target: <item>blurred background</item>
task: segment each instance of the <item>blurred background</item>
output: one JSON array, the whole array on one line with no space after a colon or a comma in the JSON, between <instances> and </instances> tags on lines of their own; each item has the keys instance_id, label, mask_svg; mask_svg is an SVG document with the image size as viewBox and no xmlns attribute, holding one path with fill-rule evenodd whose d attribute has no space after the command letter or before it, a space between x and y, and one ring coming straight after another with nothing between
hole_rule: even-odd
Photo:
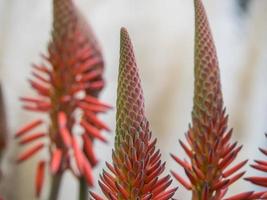
<instances>
[{"instance_id":1,"label":"blurred background","mask_svg":"<svg viewBox=\"0 0 267 200\"><path fill-rule=\"evenodd\" d=\"M169 156L170 152L183 157L184 153L178 143L178 139L184 139L184 134L187 130L191 117L193 90L193 51L194 25L193 0L134 0L74 0L77 5L90 22L103 49L106 64L105 77L107 85L101 96L102 100L115 106L118 69L119 47L119 31L121 26L127 27L133 41L145 95L147 116L150 121L154 136L158 138L158 145L161 149L163 158L167 163L167 172L171 169L184 175L183 171ZM236 161L249 158L251 164L254 159L261 157L257 148L267 146L264 134L267 129L267 31L267 1L261 0L203 0L208 14L217 49L220 64L222 84L225 105L229 114L230 126L234 128L234 139L244 146ZM36 163L38 156L47 156L40 154L18 166L14 162L17 153L21 151L13 138L14 132L26 122L37 116L22 110L18 98L33 93L27 81L30 76L31 63L41 63L40 53L45 53L50 36L52 5L51 0L0 0L0 73L8 125L9 143L2 162L3 178L0 184L0 192L8 200L34 200L34 179ZM112 134L105 134L110 141L108 145L96 142L97 154L102 161L94 171L96 178L104 166L104 160L111 161L111 150L113 145L115 121L115 108L106 115L101 117L113 130ZM78 186L75 179L67 172L60 193L60 200L76 199ZM227 194L233 194L250 189L261 190L240 179ZM175 197L181 199L190 199L190 193L180 187ZM42 199L47 199L49 180L46 180L46 187L42 195ZM246 166L247 175L260 174ZM93 191L99 191L97 184Z\"/></svg>"}]
</instances>

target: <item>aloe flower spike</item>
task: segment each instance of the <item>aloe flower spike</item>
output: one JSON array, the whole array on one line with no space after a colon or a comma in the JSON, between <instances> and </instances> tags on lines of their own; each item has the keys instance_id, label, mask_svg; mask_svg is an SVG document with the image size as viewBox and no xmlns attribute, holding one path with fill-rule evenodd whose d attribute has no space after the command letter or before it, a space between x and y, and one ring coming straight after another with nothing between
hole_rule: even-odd
<instances>
[{"instance_id":1,"label":"aloe flower spike","mask_svg":"<svg viewBox=\"0 0 267 200\"><path fill-rule=\"evenodd\" d=\"M97 113L106 113L110 108L110 106L100 101L97 97L104 85L103 74L104 64L102 55L93 33L88 24L77 9L72 0L53 0L53 24L52 37L48 47L48 55L43 55L44 60L44 64L37 65L33 65L33 78L29 81L34 90L37 92L37 97L25 97L21 98L24 104L24 108L29 111L45 113L48 117L49 122L47 123L41 118L36 119L25 125L16 133L16 137L21 145L35 144L20 155L17 160L19 163L24 161L35 155L47 146L51 157L48 161L43 159L39 161L37 169L35 182L36 196L40 198L45 176L45 168L49 166L49 171L52 175L52 184L49 199L53 200L57 198L61 184L62 177L65 171L70 170L73 175L79 179L80 185L79 199L86 199L89 193L88 186L92 186L94 183L92 168L98 163L94 150L93 145L94 140L106 141L105 137L101 134L103 130L109 131L109 127L97 117ZM35 131L42 125L47 125L46 130L40 131ZM81 126L81 131L77 136L74 127ZM77 113L81 113L78 117Z\"/></svg>"},{"instance_id":2,"label":"aloe flower spike","mask_svg":"<svg viewBox=\"0 0 267 200\"><path fill-rule=\"evenodd\" d=\"M172 156L177 163L183 167L189 180L182 178L179 174L172 171L173 176L187 189L192 191L192 200L219 200L223 199L227 191L228 187L243 176L245 172L237 172L247 163L247 159L233 166L228 167L235 159L242 147L230 141L232 134L232 130L228 130L227 126L228 122L228 118L223 107L223 98L221 88L219 66L215 47L206 13L201 0L194 0L195 16L195 63L194 73L195 77L194 90L194 102L192 114L192 125L186 135L189 146L180 140L180 144L190 159L190 163L173 155ZM242 193L227 199L237 200L254 199L260 195L253 192Z\"/></svg>"},{"instance_id":3,"label":"aloe flower spike","mask_svg":"<svg viewBox=\"0 0 267 200\"><path fill-rule=\"evenodd\" d=\"M163 172L165 168L165 163L162 163L160 159L161 155L159 150L155 148L156 140L152 140L152 136L149 125L144 113L144 102L143 93L132 45L126 29L122 27L121 34L120 61L118 82L117 99L116 130L115 149L112 154L113 164L106 164L110 172L103 171L99 184L106 198L110 200L135 200L139 199L148 200L164 200L171 199L177 188L167 189L172 182L169 175L161 178L160 176ZM91 193L93 200L102 200L104 199L95 193Z\"/></svg>"}]
</instances>

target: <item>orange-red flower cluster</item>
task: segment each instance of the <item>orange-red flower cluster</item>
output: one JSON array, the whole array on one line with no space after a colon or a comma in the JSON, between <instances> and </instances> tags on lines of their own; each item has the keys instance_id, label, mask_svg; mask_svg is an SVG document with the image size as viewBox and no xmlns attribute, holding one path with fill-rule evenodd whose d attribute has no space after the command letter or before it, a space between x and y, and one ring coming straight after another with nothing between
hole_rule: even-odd
<instances>
[{"instance_id":1,"label":"orange-red flower cluster","mask_svg":"<svg viewBox=\"0 0 267 200\"><path fill-rule=\"evenodd\" d=\"M66 169L70 169L76 177L85 177L88 185L92 185L94 181L92 175L92 167L97 164L97 159L93 149L93 140L97 139L105 142L106 140L100 131L105 130L109 131L108 126L98 118L96 114L105 112L110 109L110 106L101 102L97 99L97 95L104 85L103 77L102 77L104 65L102 56L93 34L86 22L73 4L72 0L54 0L54 20L53 25L52 40L49 44L47 56L43 56L45 63L38 65L33 65L33 78L29 81L32 87L37 93L37 97L25 97L21 98L24 104L24 108L29 111L45 113L49 120L45 128L41 131L37 129L44 125L44 119L38 118L23 127L16 133L16 137L21 145L32 145L18 157L17 161L22 162L33 156L45 147L49 149L51 159L48 161L41 159L38 164L36 178L36 193L39 197L44 179L45 166L48 165L52 174L62 174Z\"/></svg>"}]
</instances>

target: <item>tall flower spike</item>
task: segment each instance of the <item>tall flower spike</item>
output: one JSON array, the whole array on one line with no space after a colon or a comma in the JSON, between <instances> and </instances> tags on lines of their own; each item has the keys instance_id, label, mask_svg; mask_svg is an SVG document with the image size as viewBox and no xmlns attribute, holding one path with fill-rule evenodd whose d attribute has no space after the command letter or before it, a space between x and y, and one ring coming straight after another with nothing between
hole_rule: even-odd
<instances>
[{"instance_id":1,"label":"tall flower spike","mask_svg":"<svg viewBox=\"0 0 267 200\"><path fill-rule=\"evenodd\" d=\"M68 169L84 183L91 185L93 184L92 169L98 162L94 152L92 143L94 139L106 141L100 131L105 130L110 131L106 124L97 118L97 114L105 112L111 108L97 99L98 94L104 86L104 82L102 77L104 65L102 55L92 31L71 0L53 0L53 23L52 40L49 44L48 49L48 56L43 56L46 64L36 65L33 66L33 75L34 79L29 81L31 85L37 92L39 96L34 98L26 97L20 99L25 103L24 107L26 110L45 113L49 116L49 121L47 130L33 132L45 122L41 119L37 119L24 126L17 132L16 136L22 145L37 143L18 157L18 162L26 160L37 153L46 146L48 146L51 158L49 162L41 160L37 169L36 178L36 193L38 197L41 193L44 177L45 166L48 164L53 177L50 199L57 199L60 181L64 171ZM78 124L82 127L83 131L76 136L73 131ZM86 186L82 186L81 193L87 194ZM46 144L42 142L36 143L36 140L47 139ZM82 144L78 144L78 136L81 136ZM80 117L76 113L81 113Z\"/></svg>"},{"instance_id":2,"label":"tall flower spike","mask_svg":"<svg viewBox=\"0 0 267 200\"><path fill-rule=\"evenodd\" d=\"M205 10L201 0L194 0L195 14L195 65L194 104L192 114L192 127L190 126L186 136L189 146L180 141L182 147L190 158L191 164L173 155L172 156L177 163L183 167L187 176L189 181L182 178L179 174L172 172L173 176L186 188L192 191L192 200L209 200L213 199L219 200L223 198L229 186L241 177L246 172L236 172L245 165L247 161L243 161L230 168L228 167L234 160L242 147L230 142L232 130L227 130L227 123L228 119L223 108L223 100L220 81L220 75L216 51ZM234 197L237 199L251 199L255 193L251 192Z\"/></svg>"},{"instance_id":3,"label":"tall flower spike","mask_svg":"<svg viewBox=\"0 0 267 200\"><path fill-rule=\"evenodd\" d=\"M159 150L156 151L156 140L152 140L152 137L148 122L144 114L144 104L143 93L136 63L132 45L128 34L125 28L121 28L121 35L120 61L119 72L117 96L116 135L115 149L112 155L113 163L112 165L107 163L107 166L111 172L103 171L99 184L106 198L110 200L135 200L139 199L160 200L164 200L171 199L176 189L177 188L167 189L171 182L170 176L160 177L164 170L165 164L161 162L160 158L161 156ZM92 198L96 200L100 200L103 198L93 193L92 194Z\"/></svg>"}]
</instances>

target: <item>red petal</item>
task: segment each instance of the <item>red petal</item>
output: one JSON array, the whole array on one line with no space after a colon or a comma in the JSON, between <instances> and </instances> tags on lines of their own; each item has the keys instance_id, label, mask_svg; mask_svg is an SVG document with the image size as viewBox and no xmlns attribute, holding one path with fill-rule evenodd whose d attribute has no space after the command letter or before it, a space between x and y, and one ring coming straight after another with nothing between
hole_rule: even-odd
<instances>
[{"instance_id":1,"label":"red petal","mask_svg":"<svg viewBox=\"0 0 267 200\"><path fill-rule=\"evenodd\" d=\"M212 189L213 190L221 190L225 188L229 182L231 180L225 179L227 180L220 180L214 183L213 182Z\"/></svg>"},{"instance_id":2,"label":"red petal","mask_svg":"<svg viewBox=\"0 0 267 200\"><path fill-rule=\"evenodd\" d=\"M95 166L98 162L98 161L94 152L93 149L92 141L91 140L87 135L83 134L82 136L84 143L84 151L86 154L92 166Z\"/></svg>"},{"instance_id":3,"label":"red petal","mask_svg":"<svg viewBox=\"0 0 267 200\"><path fill-rule=\"evenodd\" d=\"M103 129L107 131L111 131L108 126L99 119L97 117L95 113L91 112L85 112L86 117L90 119L89 120L93 122L97 127L98 125L98 128Z\"/></svg>"},{"instance_id":4,"label":"red petal","mask_svg":"<svg viewBox=\"0 0 267 200\"><path fill-rule=\"evenodd\" d=\"M45 161L41 161L38 163L36 176L35 180L36 194L37 197L41 197L40 196L42 189L44 181L45 167Z\"/></svg>"},{"instance_id":5,"label":"red petal","mask_svg":"<svg viewBox=\"0 0 267 200\"><path fill-rule=\"evenodd\" d=\"M96 90L101 89L104 87L104 83L101 79L101 81L96 81L91 83L88 89Z\"/></svg>"},{"instance_id":6,"label":"red petal","mask_svg":"<svg viewBox=\"0 0 267 200\"><path fill-rule=\"evenodd\" d=\"M29 103L36 103L37 104L45 102L44 101L40 99L27 97L21 97L20 100L26 103L26 102Z\"/></svg>"},{"instance_id":7,"label":"red petal","mask_svg":"<svg viewBox=\"0 0 267 200\"><path fill-rule=\"evenodd\" d=\"M93 66L97 64L102 62L102 60L98 57L94 57L88 60L84 63L79 66L79 67L75 69L75 73L77 74L82 73L88 70L89 68L90 70L90 66Z\"/></svg>"},{"instance_id":8,"label":"red petal","mask_svg":"<svg viewBox=\"0 0 267 200\"><path fill-rule=\"evenodd\" d=\"M70 147L71 145L71 134L67 128L60 128L60 134L63 141L66 146L66 147Z\"/></svg>"},{"instance_id":9,"label":"red petal","mask_svg":"<svg viewBox=\"0 0 267 200\"><path fill-rule=\"evenodd\" d=\"M261 192L254 192L249 198L250 200L259 199L267 199L267 195L266 197L267 192L265 191Z\"/></svg>"},{"instance_id":10,"label":"red petal","mask_svg":"<svg viewBox=\"0 0 267 200\"><path fill-rule=\"evenodd\" d=\"M117 182L115 182L115 184L118 190L125 199L128 199L129 195L128 191Z\"/></svg>"},{"instance_id":11,"label":"red petal","mask_svg":"<svg viewBox=\"0 0 267 200\"><path fill-rule=\"evenodd\" d=\"M80 108L86 112L86 111L93 112L102 112L100 113L106 112L110 109L108 108L103 106L91 104L89 104L85 102L77 102L77 104Z\"/></svg>"},{"instance_id":12,"label":"red petal","mask_svg":"<svg viewBox=\"0 0 267 200\"><path fill-rule=\"evenodd\" d=\"M84 100L89 103L94 104L105 107L109 109L112 109L112 106L109 105L102 102L101 103L99 99L92 96L86 96Z\"/></svg>"},{"instance_id":13,"label":"red petal","mask_svg":"<svg viewBox=\"0 0 267 200\"><path fill-rule=\"evenodd\" d=\"M267 166L258 164L255 165L254 163L253 165L249 165L253 168L264 172L267 172Z\"/></svg>"},{"instance_id":14,"label":"red petal","mask_svg":"<svg viewBox=\"0 0 267 200\"><path fill-rule=\"evenodd\" d=\"M67 123L67 117L65 113L63 112L59 112L58 115L58 124L60 128L65 127L66 127Z\"/></svg>"},{"instance_id":15,"label":"red petal","mask_svg":"<svg viewBox=\"0 0 267 200\"><path fill-rule=\"evenodd\" d=\"M29 80L30 83L33 88L37 90L39 94L45 96L49 96L50 94L49 88L48 88L37 82L32 80Z\"/></svg>"},{"instance_id":16,"label":"red petal","mask_svg":"<svg viewBox=\"0 0 267 200\"><path fill-rule=\"evenodd\" d=\"M171 199L171 198L175 193L178 188L178 187L162 192L160 195L158 195L156 199L159 200L167 200ZM146 199L148 200L152 199L150 198Z\"/></svg>"},{"instance_id":17,"label":"red petal","mask_svg":"<svg viewBox=\"0 0 267 200\"><path fill-rule=\"evenodd\" d=\"M259 149L263 154L267 156L267 150L262 148L259 148Z\"/></svg>"},{"instance_id":18,"label":"red petal","mask_svg":"<svg viewBox=\"0 0 267 200\"><path fill-rule=\"evenodd\" d=\"M62 151L60 149L56 149L53 153L52 157L51 166L50 165L52 174L56 174L58 171L59 170L62 158Z\"/></svg>"},{"instance_id":19,"label":"red petal","mask_svg":"<svg viewBox=\"0 0 267 200\"><path fill-rule=\"evenodd\" d=\"M19 144L23 145L31 142L36 140L40 138L46 137L46 134L41 132L39 133L38 133L25 137L20 140Z\"/></svg>"},{"instance_id":20,"label":"red petal","mask_svg":"<svg viewBox=\"0 0 267 200\"><path fill-rule=\"evenodd\" d=\"M228 170L224 172L223 173L223 177L227 177L231 175L237 171L245 165L248 161L249 160L244 160L246 161L243 161L239 163L233 167Z\"/></svg>"},{"instance_id":21,"label":"red petal","mask_svg":"<svg viewBox=\"0 0 267 200\"><path fill-rule=\"evenodd\" d=\"M49 70L46 66L40 66L33 64L32 67L37 70L37 71L42 72L46 74L51 74L50 68Z\"/></svg>"},{"instance_id":22,"label":"red petal","mask_svg":"<svg viewBox=\"0 0 267 200\"><path fill-rule=\"evenodd\" d=\"M176 173L172 171L171 172L171 173L177 181L181 183L187 190L191 190L192 188L192 187L191 183L187 182L186 180Z\"/></svg>"},{"instance_id":23,"label":"red petal","mask_svg":"<svg viewBox=\"0 0 267 200\"><path fill-rule=\"evenodd\" d=\"M238 194L228 198L224 199L225 200L242 200L249 199L249 198L253 193L253 191L249 191L251 192L246 192Z\"/></svg>"},{"instance_id":24,"label":"red petal","mask_svg":"<svg viewBox=\"0 0 267 200\"><path fill-rule=\"evenodd\" d=\"M33 76L37 78L38 80L43 82L47 84L48 83L49 85L50 81L50 80L45 78L37 73L36 72L32 72Z\"/></svg>"},{"instance_id":25,"label":"red petal","mask_svg":"<svg viewBox=\"0 0 267 200\"><path fill-rule=\"evenodd\" d=\"M246 172L242 172L230 178L229 181L228 185L230 185L242 177L245 173Z\"/></svg>"},{"instance_id":26,"label":"red petal","mask_svg":"<svg viewBox=\"0 0 267 200\"><path fill-rule=\"evenodd\" d=\"M84 172L83 173L85 177L86 181L89 186L93 186L94 179L93 177L92 168L89 162L85 159L84 158L83 168Z\"/></svg>"},{"instance_id":27,"label":"red petal","mask_svg":"<svg viewBox=\"0 0 267 200\"><path fill-rule=\"evenodd\" d=\"M67 117L65 113L63 112L59 112L58 115L58 122L60 134L62 139L64 143L67 147L70 147L72 142L71 135L71 134L66 126L67 126Z\"/></svg>"},{"instance_id":28,"label":"red petal","mask_svg":"<svg viewBox=\"0 0 267 200\"><path fill-rule=\"evenodd\" d=\"M187 163L187 162L180 159L176 156L172 154L170 154L173 159L181 166L186 169L190 170L191 169L191 165L190 167L189 163Z\"/></svg>"},{"instance_id":29,"label":"red petal","mask_svg":"<svg viewBox=\"0 0 267 200\"><path fill-rule=\"evenodd\" d=\"M24 161L38 152L44 147L44 144L42 143L40 143L38 144L33 147L29 149L18 157L17 162L19 163L23 161Z\"/></svg>"},{"instance_id":30,"label":"red petal","mask_svg":"<svg viewBox=\"0 0 267 200\"><path fill-rule=\"evenodd\" d=\"M28 111L35 112L41 112L42 113L46 112L51 108L49 107L50 108L46 107L34 106L27 106L29 105L25 106L27 105L23 106L23 110L24 109Z\"/></svg>"},{"instance_id":31,"label":"red petal","mask_svg":"<svg viewBox=\"0 0 267 200\"><path fill-rule=\"evenodd\" d=\"M99 70L94 70L87 73L83 75L82 76L80 81L83 82L91 81L92 80L96 78L97 78L97 77L102 75L103 71L102 69L97 69Z\"/></svg>"},{"instance_id":32,"label":"red petal","mask_svg":"<svg viewBox=\"0 0 267 200\"><path fill-rule=\"evenodd\" d=\"M90 192L90 194L93 198L95 200L105 200L103 198L96 194L92 192Z\"/></svg>"},{"instance_id":33,"label":"red petal","mask_svg":"<svg viewBox=\"0 0 267 200\"><path fill-rule=\"evenodd\" d=\"M102 141L105 142L107 142L107 140L101 135L99 130L94 127L90 124L88 123L84 120L83 121L82 119L81 124L85 129L87 134L88 133L91 136L95 138L97 138Z\"/></svg>"},{"instance_id":34,"label":"red petal","mask_svg":"<svg viewBox=\"0 0 267 200\"><path fill-rule=\"evenodd\" d=\"M79 147L78 143L75 137L74 136L72 140L72 144L74 151L74 155L76 162L78 168L81 174L83 174L84 170L83 171L84 167L83 169L84 161L84 157L82 152Z\"/></svg>"},{"instance_id":35,"label":"red petal","mask_svg":"<svg viewBox=\"0 0 267 200\"><path fill-rule=\"evenodd\" d=\"M33 129L43 123L43 121L39 119L34 121L33 121L30 123L22 127L15 135L16 138L21 136Z\"/></svg>"},{"instance_id":36,"label":"red petal","mask_svg":"<svg viewBox=\"0 0 267 200\"><path fill-rule=\"evenodd\" d=\"M179 141L179 142L182 147L188 156L191 158L193 157L193 154L191 150L180 140Z\"/></svg>"},{"instance_id":37,"label":"red petal","mask_svg":"<svg viewBox=\"0 0 267 200\"><path fill-rule=\"evenodd\" d=\"M252 177L244 178L244 179L253 183L257 185L264 186L262 187L267 187L267 177L258 177L254 176L256 177Z\"/></svg>"}]
</instances>

